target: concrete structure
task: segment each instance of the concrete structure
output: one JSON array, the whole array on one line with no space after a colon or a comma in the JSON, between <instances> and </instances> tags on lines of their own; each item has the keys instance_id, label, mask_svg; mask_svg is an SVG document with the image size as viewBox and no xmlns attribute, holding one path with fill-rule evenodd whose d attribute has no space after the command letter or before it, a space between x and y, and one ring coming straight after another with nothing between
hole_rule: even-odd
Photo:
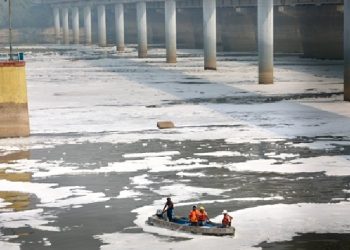
<instances>
[{"instance_id":1,"label":"concrete structure","mask_svg":"<svg viewBox=\"0 0 350 250\"><path fill-rule=\"evenodd\" d=\"M61 30L60 21L60 16L59 9L58 7L54 7L53 9L54 21L55 34L56 42L59 43L60 41Z\"/></svg>"},{"instance_id":2,"label":"concrete structure","mask_svg":"<svg viewBox=\"0 0 350 250\"><path fill-rule=\"evenodd\" d=\"M138 56L139 58L143 58L147 57L147 19L146 6L146 2L137 2L136 4L137 18L137 23L138 43Z\"/></svg>"},{"instance_id":3,"label":"concrete structure","mask_svg":"<svg viewBox=\"0 0 350 250\"><path fill-rule=\"evenodd\" d=\"M346 101L350 101L350 0L345 0L344 5L344 100Z\"/></svg>"},{"instance_id":4,"label":"concrete structure","mask_svg":"<svg viewBox=\"0 0 350 250\"><path fill-rule=\"evenodd\" d=\"M99 5L98 8L98 37L99 45L101 46L105 46L107 45L106 34L106 16L105 5Z\"/></svg>"},{"instance_id":5,"label":"concrete structure","mask_svg":"<svg viewBox=\"0 0 350 250\"><path fill-rule=\"evenodd\" d=\"M176 63L177 59L176 50L177 43L176 28L176 1L174 0L166 0L165 3L165 33L166 55L166 62L169 63Z\"/></svg>"},{"instance_id":6,"label":"concrete structure","mask_svg":"<svg viewBox=\"0 0 350 250\"><path fill-rule=\"evenodd\" d=\"M91 23L91 7L92 6L88 5L84 7L84 22L85 40L85 44L89 44L88 45L92 43Z\"/></svg>"},{"instance_id":7,"label":"concrete structure","mask_svg":"<svg viewBox=\"0 0 350 250\"><path fill-rule=\"evenodd\" d=\"M72 10L72 18L73 36L73 40L74 44L79 44L80 40L80 33L79 16L79 11L78 7L73 7Z\"/></svg>"},{"instance_id":8,"label":"concrete structure","mask_svg":"<svg viewBox=\"0 0 350 250\"><path fill-rule=\"evenodd\" d=\"M273 84L273 55L274 51L273 46L273 0L258 0L258 42L259 64L259 84Z\"/></svg>"},{"instance_id":9,"label":"concrete structure","mask_svg":"<svg viewBox=\"0 0 350 250\"><path fill-rule=\"evenodd\" d=\"M69 35L69 19L68 8L66 7L65 6L62 10L63 27L63 36L64 44L69 44L70 40Z\"/></svg>"},{"instance_id":10,"label":"concrete structure","mask_svg":"<svg viewBox=\"0 0 350 250\"><path fill-rule=\"evenodd\" d=\"M229 51L256 51L256 45L259 53L259 84L272 84L274 80L274 63L273 56L275 48L279 52L291 52L304 53L306 57L338 59L344 54L345 60L344 87L344 100L350 100L350 72L349 17L348 0L259 0L255 1L249 0L217 0L185 1L166 0L162 1L154 0L136 0L131 2L120 0L103 0L99 1L89 0L36 0L41 3L50 3L54 5L54 16L56 40L59 36L59 15L57 18L57 6L68 4L75 4L81 6L88 4L98 5L98 21L99 45L106 46L106 20L104 4L115 4L116 43L118 51L122 51L124 47L124 7L133 9L136 2L136 17L138 52L140 58L147 56L147 17L146 2L150 9L162 9L165 5L165 23L159 22L160 15L156 14L157 23L152 25L150 35L151 42L156 35L157 42L164 42L159 37L165 36L166 55L168 64L176 62L177 35L176 20L176 4L181 9L179 13L180 41L192 48L204 47L204 69L216 69L216 52L218 43L219 49ZM90 24L86 25L87 43L91 43L91 9L89 17ZM63 14L64 38L66 44L67 43L66 15ZM278 19L276 27L276 44L274 49L274 18ZM203 39L199 36L202 26L198 19L203 14ZM216 6L219 12L218 25L216 23ZM278 6L278 10L274 15L274 6ZM201 6L203 13L199 15L198 11ZM135 24L129 25L130 19L126 25L133 28ZM127 34L137 35L126 29ZM218 41L216 41L216 29L218 29ZM343 10L345 26L343 31L343 14ZM158 29L164 25L164 31ZM157 31L153 33L154 25ZM255 10L256 5L258 9L257 14ZM64 13L66 8L62 8Z\"/></svg>"},{"instance_id":11,"label":"concrete structure","mask_svg":"<svg viewBox=\"0 0 350 250\"><path fill-rule=\"evenodd\" d=\"M0 138L29 136L30 135L27 95L26 77L25 68L25 63L16 61L6 61L4 62L0 62Z\"/></svg>"},{"instance_id":12,"label":"concrete structure","mask_svg":"<svg viewBox=\"0 0 350 250\"><path fill-rule=\"evenodd\" d=\"M117 4L115 4L115 14L116 40L117 51L124 51L125 46L124 41L124 8L123 4L119 3Z\"/></svg>"},{"instance_id":13,"label":"concrete structure","mask_svg":"<svg viewBox=\"0 0 350 250\"><path fill-rule=\"evenodd\" d=\"M204 46L204 69L209 70L216 70L216 0L203 0L203 30L204 36L203 40Z\"/></svg>"}]
</instances>

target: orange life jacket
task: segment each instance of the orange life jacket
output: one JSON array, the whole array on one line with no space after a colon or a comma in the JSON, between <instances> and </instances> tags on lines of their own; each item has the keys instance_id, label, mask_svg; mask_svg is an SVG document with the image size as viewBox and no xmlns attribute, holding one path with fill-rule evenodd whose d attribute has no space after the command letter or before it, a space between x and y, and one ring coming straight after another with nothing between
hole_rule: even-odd
<instances>
[{"instance_id":1,"label":"orange life jacket","mask_svg":"<svg viewBox=\"0 0 350 250\"><path fill-rule=\"evenodd\" d=\"M204 221L208 220L208 216L206 212L204 210L203 212L199 211L198 216L198 221Z\"/></svg>"},{"instance_id":2,"label":"orange life jacket","mask_svg":"<svg viewBox=\"0 0 350 250\"><path fill-rule=\"evenodd\" d=\"M194 223L198 222L198 210L191 210L189 214L189 218L190 222L193 222Z\"/></svg>"},{"instance_id":3,"label":"orange life jacket","mask_svg":"<svg viewBox=\"0 0 350 250\"><path fill-rule=\"evenodd\" d=\"M230 226L231 225L232 217L227 214L226 214L222 220L222 224L226 226Z\"/></svg>"}]
</instances>

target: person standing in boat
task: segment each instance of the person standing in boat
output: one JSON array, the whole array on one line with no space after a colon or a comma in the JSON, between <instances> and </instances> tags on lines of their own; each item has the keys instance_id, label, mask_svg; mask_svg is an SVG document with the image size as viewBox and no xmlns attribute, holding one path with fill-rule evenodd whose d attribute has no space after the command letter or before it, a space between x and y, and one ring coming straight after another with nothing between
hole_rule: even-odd
<instances>
[{"instance_id":1,"label":"person standing in boat","mask_svg":"<svg viewBox=\"0 0 350 250\"><path fill-rule=\"evenodd\" d=\"M198 223L199 211L198 211L196 206L193 206L192 209L189 214L189 219L191 226L198 226Z\"/></svg>"},{"instance_id":2,"label":"person standing in boat","mask_svg":"<svg viewBox=\"0 0 350 250\"><path fill-rule=\"evenodd\" d=\"M227 228L227 227L231 227L231 224L233 217L232 217L228 214L227 210L223 210L223 212L222 213L224 217L223 216L222 223L222 227Z\"/></svg>"},{"instance_id":3,"label":"person standing in boat","mask_svg":"<svg viewBox=\"0 0 350 250\"><path fill-rule=\"evenodd\" d=\"M170 222L174 221L173 220L174 210L174 206L173 202L172 202L170 197L168 197L164 207L163 209L163 213L167 212L167 217Z\"/></svg>"}]
</instances>

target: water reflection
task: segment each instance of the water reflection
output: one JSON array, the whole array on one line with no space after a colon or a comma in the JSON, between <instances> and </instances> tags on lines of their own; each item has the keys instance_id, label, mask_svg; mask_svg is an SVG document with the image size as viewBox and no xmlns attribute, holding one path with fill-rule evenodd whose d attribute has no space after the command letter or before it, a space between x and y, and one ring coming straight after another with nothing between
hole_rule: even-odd
<instances>
[{"instance_id":1,"label":"water reflection","mask_svg":"<svg viewBox=\"0 0 350 250\"><path fill-rule=\"evenodd\" d=\"M25 193L10 191L0 191L0 199L4 200L4 202L9 204L4 209L0 209L0 212L9 210L14 211L22 211L28 209L30 204L30 198L29 194ZM32 173L19 173L11 172L7 171L6 165L0 165L0 180L5 180L13 182L30 182L32 179ZM30 151L21 151L17 152L0 156L0 163L10 163L13 161L24 159L28 159L30 156Z\"/></svg>"}]
</instances>

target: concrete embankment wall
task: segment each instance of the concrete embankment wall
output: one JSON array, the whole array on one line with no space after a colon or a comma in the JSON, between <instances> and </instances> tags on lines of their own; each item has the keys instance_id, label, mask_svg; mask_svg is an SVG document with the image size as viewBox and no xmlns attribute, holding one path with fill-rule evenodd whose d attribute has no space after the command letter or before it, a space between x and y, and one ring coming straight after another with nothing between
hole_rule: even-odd
<instances>
[{"instance_id":1,"label":"concrete embankment wall","mask_svg":"<svg viewBox=\"0 0 350 250\"><path fill-rule=\"evenodd\" d=\"M343 13L340 5L306 5L275 7L275 52L286 53L304 53L305 57L332 59L341 59L343 55ZM226 7L217 9L217 42L219 51L248 52L253 52L257 50L257 12L256 7L248 7L238 8ZM203 48L202 8L177 8L177 36L179 48ZM164 44L165 35L164 28L164 8L148 8L147 12L149 45L156 44ZM23 29L15 31L15 42L20 43L53 43L55 39L53 27L45 29ZM125 43L137 44L136 21L136 9L129 6L125 8ZM107 39L109 44L113 44L115 39L114 8L107 8ZM93 41L97 43L97 25L96 10L94 9L92 16L92 29ZM3 29L0 33L0 41L7 41L7 31ZM81 41L84 41L83 23L81 11ZM53 26L51 19L47 24Z\"/></svg>"},{"instance_id":2,"label":"concrete embankment wall","mask_svg":"<svg viewBox=\"0 0 350 250\"><path fill-rule=\"evenodd\" d=\"M29 119L28 110L27 91L26 81L25 62L9 61L1 62L0 60L0 138L29 136L30 131L29 128Z\"/></svg>"}]
</instances>

